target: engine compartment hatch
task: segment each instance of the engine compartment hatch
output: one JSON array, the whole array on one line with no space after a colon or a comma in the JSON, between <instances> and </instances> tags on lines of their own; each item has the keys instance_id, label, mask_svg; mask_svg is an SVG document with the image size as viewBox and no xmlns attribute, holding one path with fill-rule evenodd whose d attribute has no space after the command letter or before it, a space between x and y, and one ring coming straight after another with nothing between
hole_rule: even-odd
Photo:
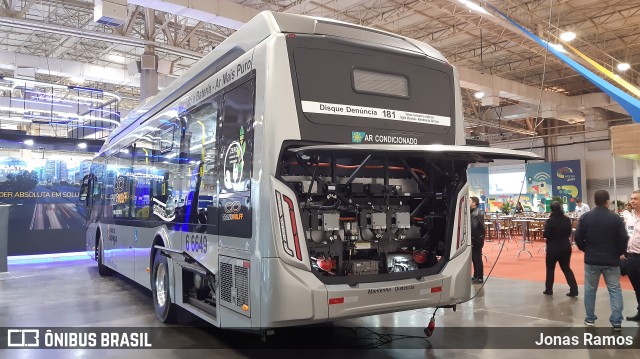
<instances>
[{"instance_id":1,"label":"engine compartment hatch","mask_svg":"<svg viewBox=\"0 0 640 359\"><path fill-rule=\"evenodd\" d=\"M446 160L465 160L469 162L491 162L498 159L505 160L543 160L542 157L532 152L496 148L473 146L439 145L393 145L371 144L339 144L335 145L323 145L305 146L294 148L290 148L289 151L299 154L307 154L323 152L331 152L338 151L342 153L392 153L395 155L412 155L421 154L428 158L434 158Z\"/></svg>"}]
</instances>

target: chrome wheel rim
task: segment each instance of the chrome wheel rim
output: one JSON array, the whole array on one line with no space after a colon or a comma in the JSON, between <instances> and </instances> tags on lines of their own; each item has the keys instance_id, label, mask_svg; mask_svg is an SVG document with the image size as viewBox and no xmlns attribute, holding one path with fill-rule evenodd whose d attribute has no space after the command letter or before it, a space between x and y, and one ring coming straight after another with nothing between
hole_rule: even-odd
<instances>
[{"instance_id":1,"label":"chrome wheel rim","mask_svg":"<svg viewBox=\"0 0 640 359\"><path fill-rule=\"evenodd\" d=\"M166 273L166 267L165 263L159 263L157 268L155 281L156 293L156 298L157 304L161 307L165 305L166 301L166 285L165 281Z\"/></svg>"}]
</instances>

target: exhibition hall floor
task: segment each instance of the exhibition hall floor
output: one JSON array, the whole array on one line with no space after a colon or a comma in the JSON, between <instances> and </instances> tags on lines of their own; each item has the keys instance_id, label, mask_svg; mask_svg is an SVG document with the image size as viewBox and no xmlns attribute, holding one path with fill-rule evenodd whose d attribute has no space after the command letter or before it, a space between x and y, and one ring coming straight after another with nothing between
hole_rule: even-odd
<instances>
[{"instance_id":1,"label":"exhibition hall floor","mask_svg":"<svg viewBox=\"0 0 640 359\"><path fill-rule=\"evenodd\" d=\"M361 358L530 358L559 355L565 358L635 358L638 350L616 349L499 349L490 345L464 349L445 349L438 343L420 339L399 340L374 350L352 349L346 350L331 348L332 341L344 339L339 329L328 330L325 335L304 339L314 343L315 349L305 350L264 349L258 345L254 348L251 343L260 342L257 335L219 330L204 326L203 322L193 319L185 319L186 325L198 327L192 330L166 326L156 320L149 291L118 275L103 278L98 275L96 264L92 259L73 261L10 265L9 272L0 274L0 327L151 327L169 330L166 345L174 349L59 349L47 350L13 349L0 351L0 358L202 358L256 358L271 357L340 358L344 357ZM473 300L459 306L457 312L447 309L438 311L436 331L462 327L486 329L488 337L502 333L500 338L491 338L508 344L519 332L491 331L500 327L527 328L543 331L547 328L583 328L584 313L581 288L581 298L566 298L564 289L558 288L554 296L542 295L543 286L539 282L491 277ZM420 333L428 322L434 309L422 309L337 322L334 326L367 327L366 331L382 327L415 327ZM612 334L607 318L610 312L606 290L598 290L596 311L600 318L596 324L605 333ZM633 291L623 290L626 316L635 314L635 297ZM640 341L638 323L623 321L623 335L633 335L636 342ZM452 338L447 346L455 348L464 347ZM190 349L203 343L212 349ZM237 348L239 342L247 342L247 347ZM512 249L507 255L515 255Z\"/></svg>"},{"instance_id":2,"label":"exhibition hall floor","mask_svg":"<svg viewBox=\"0 0 640 359\"><path fill-rule=\"evenodd\" d=\"M497 260L492 276L502 278L516 279L539 282L540 284L540 290L544 290L544 283L546 274L544 245L544 241L536 241L526 244L526 248L532 255L522 252L517 256L518 251L522 250L522 240L517 241L508 241L500 254L500 246L496 241L492 242L486 242L482 252L488 257L485 261L485 276ZM572 253L570 266L579 285L584 284L584 253L575 246L572 246ZM564 294L568 289L568 285L559 265L556 265L554 284L554 291ZM632 286L627 276L621 276L621 287L624 289L632 290ZM606 288L603 278L598 285L601 288Z\"/></svg>"}]
</instances>

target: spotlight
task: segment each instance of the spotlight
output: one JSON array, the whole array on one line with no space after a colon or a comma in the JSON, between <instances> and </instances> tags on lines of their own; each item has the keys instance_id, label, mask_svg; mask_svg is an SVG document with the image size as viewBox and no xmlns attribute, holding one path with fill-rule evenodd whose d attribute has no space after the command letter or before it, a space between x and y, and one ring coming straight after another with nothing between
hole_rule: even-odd
<instances>
[{"instance_id":1,"label":"spotlight","mask_svg":"<svg viewBox=\"0 0 640 359\"><path fill-rule=\"evenodd\" d=\"M34 143L34 141L30 139L28 139L24 141L24 144L30 146L32 146Z\"/></svg>"},{"instance_id":2,"label":"spotlight","mask_svg":"<svg viewBox=\"0 0 640 359\"><path fill-rule=\"evenodd\" d=\"M474 93L474 97L477 99L482 99L484 97L485 93L481 91L479 91Z\"/></svg>"},{"instance_id":3,"label":"spotlight","mask_svg":"<svg viewBox=\"0 0 640 359\"><path fill-rule=\"evenodd\" d=\"M82 143L78 143L78 145L77 145L79 148L83 149L87 148L87 144L83 142Z\"/></svg>"},{"instance_id":4,"label":"spotlight","mask_svg":"<svg viewBox=\"0 0 640 359\"><path fill-rule=\"evenodd\" d=\"M575 39L576 38L576 34L574 32L568 31L566 32L562 32L564 33L560 34L560 39L564 41L569 42Z\"/></svg>"},{"instance_id":5,"label":"spotlight","mask_svg":"<svg viewBox=\"0 0 640 359\"><path fill-rule=\"evenodd\" d=\"M625 71L631 68L630 64L626 63L620 63L618 64L617 65L617 69L620 71Z\"/></svg>"}]
</instances>

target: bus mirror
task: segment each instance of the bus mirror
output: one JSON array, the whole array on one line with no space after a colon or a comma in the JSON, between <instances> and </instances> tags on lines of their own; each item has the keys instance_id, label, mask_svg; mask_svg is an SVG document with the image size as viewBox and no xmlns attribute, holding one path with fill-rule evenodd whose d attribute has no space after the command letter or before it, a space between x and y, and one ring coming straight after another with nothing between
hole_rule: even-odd
<instances>
[{"instance_id":1,"label":"bus mirror","mask_svg":"<svg viewBox=\"0 0 640 359\"><path fill-rule=\"evenodd\" d=\"M87 175L83 178L81 187L79 193L79 201L84 202L86 206L87 204L88 195L89 189L89 185L90 181L89 180L89 175Z\"/></svg>"}]
</instances>

